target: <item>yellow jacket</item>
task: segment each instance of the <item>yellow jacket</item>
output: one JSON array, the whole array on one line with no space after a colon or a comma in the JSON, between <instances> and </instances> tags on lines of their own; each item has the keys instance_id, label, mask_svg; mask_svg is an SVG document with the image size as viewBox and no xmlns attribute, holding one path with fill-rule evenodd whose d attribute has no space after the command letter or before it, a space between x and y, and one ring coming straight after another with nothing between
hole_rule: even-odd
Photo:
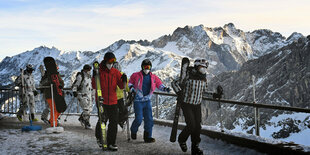
<instances>
[{"instance_id":1,"label":"yellow jacket","mask_svg":"<svg viewBox=\"0 0 310 155\"><path fill-rule=\"evenodd\" d=\"M124 98L123 89L121 89L117 86L116 92L117 94L117 100ZM128 82L128 78L127 80L126 91L129 92ZM123 72L120 73L123 74Z\"/></svg>"}]
</instances>

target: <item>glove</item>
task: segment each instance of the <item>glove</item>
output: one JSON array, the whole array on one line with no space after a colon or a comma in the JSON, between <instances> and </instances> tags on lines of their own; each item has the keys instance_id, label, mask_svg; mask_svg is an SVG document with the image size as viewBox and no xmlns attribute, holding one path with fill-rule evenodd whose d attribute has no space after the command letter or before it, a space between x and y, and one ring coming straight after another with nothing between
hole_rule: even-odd
<instances>
[{"instance_id":1,"label":"glove","mask_svg":"<svg viewBox=\"0 0 310 155\"><path fill-rule=\"evenodd\" d=\"M99 97L99 100L102 104L104 102L104 98L103 97Z\"/></svg>"},{"instance_id":2,"label":"glove","mask_svg":"<svg viewBox=\"0 0 310 155\"><path fill-rule=\"evenodd\" d=\"M129 89L130 94L131 93L135 93L135 91L134 86L130 86Z\"/></svg>"},{"instance_id":3,"label":"glove","mask_svg":"<svg viewBox=\"0 0 310 155\"><path fill-rule=\"evenodd\" d=\"M127 75L124 73L121 77L122 81L127 83Z\"/></svg>"},{"instance_id":4,"label":"glove","mask_svg":"<svg viewBox=\"0 0 310 155\"><path fill-rule=\"evenodd\" d=\"M35 97L36 95L37 97L38 93L35 89L33 92Z\"/></svg>"},{"instance_id":5,"label":"glove","mask_svg":"<svg viewBox=\"0 0 310 155\"><path fill-rule=\"evenodd\" d=\"M59 85L59 88L62 89L64 87L61 85Z\"/></svg>"},{"instance_id":6,"label":"glove","mask_svg":"<svg viewBox=\"0 0 310 155\"><path fill-rule=\"evenodd\" d=\"M74 97L77 97L78 95L76 91L74 91L73 94Z\"/></svg>"},{"instance_id":7,"label":"glove","mask_svg":"<svg viewBox=\"0 0 310 155\"><path fill-rule=\"evenodd\" d=\"M165 87L163 90L169 93L171 90L169 87Z\"/></svg>"}]
</instances>

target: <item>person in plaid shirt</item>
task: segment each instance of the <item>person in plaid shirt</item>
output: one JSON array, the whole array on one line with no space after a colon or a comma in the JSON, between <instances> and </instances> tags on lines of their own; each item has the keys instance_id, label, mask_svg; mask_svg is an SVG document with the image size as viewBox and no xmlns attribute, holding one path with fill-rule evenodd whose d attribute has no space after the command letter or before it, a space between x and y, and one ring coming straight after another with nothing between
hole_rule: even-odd
<instances>
[{"instance_id":1,"label":"person in plaid shirt","mask_svg":"<svg viewBox=\"0 0 310 155\"><path fill-rule=\"evenodd\" d=\"M208 66L208 62L204 59L196 59L194 63L194 67L188 67L187 74L184 83L179 83L179 80L177 79L172 82L172 87L175 88L177 94L182 95L183 99L182 98L181 108L183 112L185 118L186 126L179 135L178 140L180 146L183 152L187 152L187 147L186 142L189 136L191 136L192 145L191 150L192 154L203 154L203 151L199 149L199 144L201 140L200 138L201 124L201 105L202 97L204 93L208 94L206 88L207 90L207 86L206 71Z\"/></svg>"}]
</instances>

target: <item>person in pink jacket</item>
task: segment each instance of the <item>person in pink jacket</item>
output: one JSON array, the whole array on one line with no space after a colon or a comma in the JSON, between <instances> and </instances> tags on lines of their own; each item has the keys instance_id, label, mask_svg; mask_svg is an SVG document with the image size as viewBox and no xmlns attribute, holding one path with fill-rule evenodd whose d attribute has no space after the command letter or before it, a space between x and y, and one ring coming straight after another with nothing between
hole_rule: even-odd
<instances>
[{"instance_id":1,"label":"person in pink jacket","mask_svg":"<svg viewBox=\"0 0 310 155\"><path fill-rule=\"evenodd\" d=\"M155 75L150 71L152 67L151 61L149 59L145 59L144 61L143 59L141 66L142 70L139 72L133 73L130 78L128 85L131 92L135 91L136 95L134 101L134 106L135 118L131 126L131 136L132 140L137 138L137 133L138 129L142 122L143 117L144 119L144 133L143 138L146 143L150 143L155 142L155 140L152 136L153 118L152 114L151 97L156 88L157 88L162 91L170 92L170 88L165 86L157 76Z\"/></svg>"}]
</instances>

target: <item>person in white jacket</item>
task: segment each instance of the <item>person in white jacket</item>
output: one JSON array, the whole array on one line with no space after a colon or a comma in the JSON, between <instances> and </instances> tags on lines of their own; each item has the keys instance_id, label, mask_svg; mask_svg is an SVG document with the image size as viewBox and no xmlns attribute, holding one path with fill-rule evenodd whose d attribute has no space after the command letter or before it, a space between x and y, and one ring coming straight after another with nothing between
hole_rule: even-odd
<instances>
[{"instance_id":1,"label":"person in white jacket","mask_svg":"<svg viewBox=\"0 0 310 155\"><path fill-rule=\"evenodd\" d=\"M28 106L30 112L31 118L34 121L38 121L37 117L36 119L35 116L35 100L34 95L35 97L38 93L35 87L35 82L32 73L34 70L32 65L31 64L27 64L29 65L26 65L26 70L16 79L15 84L20 87L20 95L19 93L21 103L20 106L19 110L17 113L17 118L21 121L22 121L22 117L27 109ZM21 90L24 89L24 91ZM24 93L24 94L21 93L25 92ZM22 78L23 76L23 80Z\"/></svg>"},{"instance_id":2,"label":"person in white jacket","mask_svg":"<svg viewBox=\"0 0 310 155\"><path fill-rule=\"evenodd\" d=\"M92 90L93 92L91 81L91 69L92 69L90 65L84 65L82 71L77 74L76 79L72 86L73 93L74 97L77 97L79 103L83 111L81 115L78 119L85 128L86 129L90 129L91 127L90 122L89 124L90 115L93 106L92 97Z\"/></svg>"}]
</instances>

